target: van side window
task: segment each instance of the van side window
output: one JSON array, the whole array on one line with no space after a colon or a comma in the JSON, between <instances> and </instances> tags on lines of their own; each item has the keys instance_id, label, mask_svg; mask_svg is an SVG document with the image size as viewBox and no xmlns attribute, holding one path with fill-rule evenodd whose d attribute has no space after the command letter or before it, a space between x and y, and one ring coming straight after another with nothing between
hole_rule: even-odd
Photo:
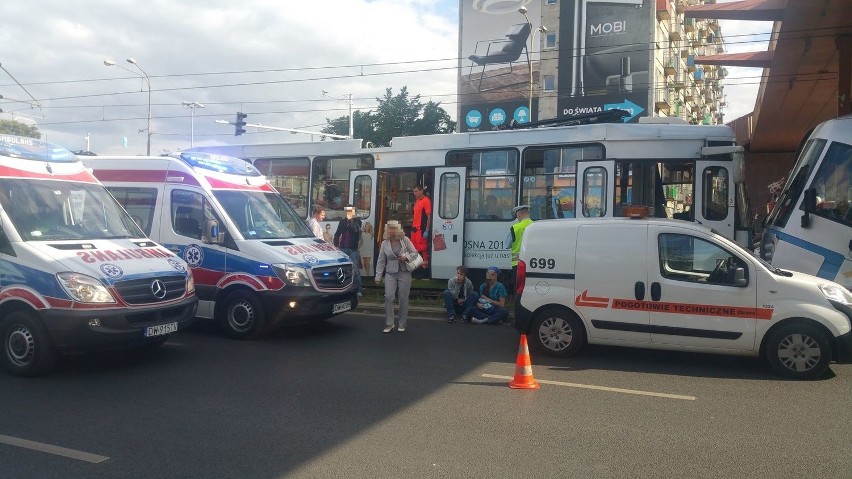
<instances>
[{"instance_id":1,"label":"van side window","mask_svg":"<svg viewBox=\"0 0 852 479\"><path fill-rule=\"evenodd\" d=\"M204 200L202 195L194 192L183 190L174 190L172 193L171 210L171 222L174 232L181 235L200 240L202 239L202 230L204 222L203 206Z\"/></svg>"},{"instance_id":2,"label":"van side window","mask_svg":"<svg viewBox=\"0 0 852 479\"><path fill-rule=\"evenodd\" d=\"M728 200L729 196L728 183L728 172L726 168L718 166L713 166L704 169L702 176L703 196L702 209L702 213L705 219L715 221L721 221L728 217Z\"/></svg>"},{"instance_id":3,"label":"van side window","mask_svg":"<svg viewBox=\"0 0 852 479\"><path fill-rule=\"evenodd\" d=\"M152 219L157 199L158 190L154 188L122 187L109 186L107 188L114 198L121 204L131 217L147 236L150 236L153 223Z\"/></svg>"},{"instance_id":4,"label":"van side window","mask_svg":"<svg viewBox=\"0 0 852 479\"><path fill-rule=\"evenodd\" d=\"M733 286L735 282L736 270L742 268L746 279L748 279L748 267L744 261L717 245L703 239L691 236L679 234L664 233L659 235L658 240L660 272L663 277L672 280Z\"/></svg>"}]
</instances>

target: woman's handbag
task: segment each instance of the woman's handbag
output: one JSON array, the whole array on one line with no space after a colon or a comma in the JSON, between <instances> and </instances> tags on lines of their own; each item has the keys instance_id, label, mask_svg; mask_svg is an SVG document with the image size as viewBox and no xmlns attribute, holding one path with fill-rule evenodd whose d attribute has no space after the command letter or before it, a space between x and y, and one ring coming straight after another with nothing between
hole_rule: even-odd
<instances>
[{"instance_id":1,"label":"woman's handbag","mask_svg":"<svg viewBox=\"0 0 852 479\"><path fill-rule=\"evenodd\" d=\"M410 243L410 241L405 241L405 246L407 250L410 248L413 250L405 253L410 260L404 264L405 270L411 272L415 270L420 267L423 263L423 259L421 255L413 248L413 244Z\"/></svg>"}]
</instances>

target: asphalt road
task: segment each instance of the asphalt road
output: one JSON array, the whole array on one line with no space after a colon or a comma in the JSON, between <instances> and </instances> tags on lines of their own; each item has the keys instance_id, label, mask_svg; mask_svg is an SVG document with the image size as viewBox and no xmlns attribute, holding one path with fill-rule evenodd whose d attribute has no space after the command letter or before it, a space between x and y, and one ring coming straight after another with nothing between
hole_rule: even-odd
<instances>
[{"instance_id":1,"label":"asphalt road","mask_svg":"<svg viewBox=\"0 0 852 479\"><path fill-rule=\"evenodd\" d=\"M382 335L382 317L351 313L318 326L287 330L254 342L232 341L207 328L175 334L160 350L149 353L109 353L70 358L52 375L25 380L0 374L0 478L166 478L541 477L645 477L852 478L852 365L832 365L832 373L817 382L795 382L778 379L758 359L597 347L569 360L532 357L534 377L542 384L540 390L514 390L506 387L515 370L519 338L511 327L443 323L441 319L411 319L407 332Z\"/></svg>"}]
</instances>

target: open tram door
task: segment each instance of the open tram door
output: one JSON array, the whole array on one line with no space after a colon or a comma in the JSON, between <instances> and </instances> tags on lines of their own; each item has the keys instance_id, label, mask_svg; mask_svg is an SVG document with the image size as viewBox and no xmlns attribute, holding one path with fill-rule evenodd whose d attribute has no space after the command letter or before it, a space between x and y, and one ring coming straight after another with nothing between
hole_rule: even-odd
<instances>
[{"instance_id":1,"label":"open tram door","mask_svg":"<svg viewBox=\"0 0 852 479\"><path fill-rule=\"evenodd\" d=\"M467 180L465 167L436 167L434 173L434 182L432 202L431 262L431 274L433 279L449 279L455 275L456 267L464 263L464 211Z\"/></svg>"},{"instance_id":2,"label":"open tram door","mask_svg":"<svg viewBox=\"0 0 852 479\"><path fill-rule=\"evenodd\" d=\"M578 161L576 168L576 197L575 204L576 212L575 217L582 218L614 217L614 162L610 160L600 160L598 161Z\"/></svg>"},{"instance_id":3,"label":"open tram door","mask_svg":"<svg viewBox=\"0 0 852 479\"><path fill-rule=\"evenodd\" d=\"M376 234L381 230L377 226L378 211L377 204L377 170L351 170L349 177L349 188L348 203L356 207L356 217L361 218L362 228L361 243L359 247L359 254L361 265L354 265L359 268L361 276L375 276L375 253L377 245L381 243L380 236L377 240Z\"/></svg>"}]
</instances>

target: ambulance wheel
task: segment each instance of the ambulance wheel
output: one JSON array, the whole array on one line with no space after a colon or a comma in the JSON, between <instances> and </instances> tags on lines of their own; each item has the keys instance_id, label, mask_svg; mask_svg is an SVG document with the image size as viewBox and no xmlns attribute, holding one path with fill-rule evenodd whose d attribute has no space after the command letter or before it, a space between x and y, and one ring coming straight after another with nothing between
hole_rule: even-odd
<instances>
[{"instance_id":1,"label":"ambulance wheel","mask_svg":"<svg viewBox=\"0 0 852 479\"><path fill-rule=\"evenodd\" d=\"M772 369L778 374L788 378L800 380L814 379L823 375L829 367L832 355L831 343L826 335L819 329L807 323L791 323L783 326L774 331L768 339L766 344L765 355Z\"/></svg>"},{"instance_id":2,"label":"ambulance wheel","mask_svg":"<svg viewBox=\"0 0 852 479\"><path fill-rule=\"evenodd\" d=\"M3 351L2 358L3 367L11 374L16 376L29 377L40 375L50 370L54 366L57 354L46 329L32 313L25 311L17 311L8 315L6 319L0 324L0 332L2 336Z\"/></svg>"},{"instance_id":3,"label":"ambulance wheel","mask_svg":"<svg viewBox=\"0 0 852 479\"><path fill-rule=\"evenodd\" d=\"M541 353L552 356L565 357L575 354L586 341L586 335L584 327L580 319L572 311L562 308L552 307L545 309L536 315L530 331L530 344L532 348Z\"/></svg>"},{"instance_id":4,"label":"ambulance wheel","mask_svg":"<svg viewBox=\"0 0 852 479\"><path fill-rule=\"evenodd\" d=\"M226 334L231 337L237 339L250 339L255 338L263 332L266 320L264 311L262 306L253 294L243 291L234 291L226 296L222 313L221 324Z\"/></svg>"}]
</instances>

